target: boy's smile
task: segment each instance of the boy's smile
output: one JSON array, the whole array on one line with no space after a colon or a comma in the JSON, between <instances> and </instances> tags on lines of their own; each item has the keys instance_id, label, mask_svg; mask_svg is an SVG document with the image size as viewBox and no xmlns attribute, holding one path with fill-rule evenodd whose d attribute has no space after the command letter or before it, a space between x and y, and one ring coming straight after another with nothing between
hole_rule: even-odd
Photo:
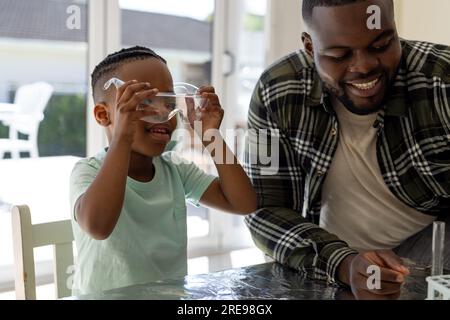
<instances>
[{"instance_id":1,"label":"boy's smile","mask_svg":"<svg viewBox=\"0 0 450 320\"><path fill-rule=\"evenodd\" d=\"M169 124L165 123L160 124L156 124L146 123L145 126L145 131L149 136L149 138L156 141L157 142L167 143L170 141L171 137L173 131Z\"/></svg>"}]
</instances>

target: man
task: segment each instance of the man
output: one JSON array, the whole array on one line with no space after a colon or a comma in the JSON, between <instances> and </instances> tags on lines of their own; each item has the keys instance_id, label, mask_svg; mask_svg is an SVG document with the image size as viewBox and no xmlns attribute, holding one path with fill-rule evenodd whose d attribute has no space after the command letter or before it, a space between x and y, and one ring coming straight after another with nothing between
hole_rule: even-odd
<instances>
[{"instance_id":1,"label":"man","mask_svg":"<svg viewBox=\"0 0 450 320\"><path fill-rule=\"evenodd\" d=\"M273 139L279 139L279 167L276 175L265 175L265 166L250 161L258 137L251 139L247 154L247 170L258 193L259 210L246 220L255 242L263 251L281 263L307 273L310 278L349 285L357 298L396 298L409 271L399 257L408 257L420 263L430 263L432 221L450 216L450 48L442 45L401 40L396 31L393 0L303 0L303 16L308 32L301 35L305 50L294 53L280 60L263 73L252 97L248 120L250 132L269 129ZM370 28L368 8L375 5L381 15L379 28ZM381 288L368 286L372 265L380 267Z\"/></svg>"}]
</instances>

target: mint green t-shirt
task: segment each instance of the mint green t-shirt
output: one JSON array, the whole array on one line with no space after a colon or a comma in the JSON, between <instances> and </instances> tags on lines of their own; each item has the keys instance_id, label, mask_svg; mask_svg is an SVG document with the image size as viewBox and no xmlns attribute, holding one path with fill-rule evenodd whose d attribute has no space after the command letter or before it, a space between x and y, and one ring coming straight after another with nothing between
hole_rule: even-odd
<instances>
[{"instance_id":1,"label":"mint green t-shirt","mask_svg":"<svg viewBox=\"0 0 450 320\"><path fill-rule=\"evenodd\" d=\"M96 156L79 161L73 169L70 182L70 198L72 213L72 227L78 253L73 285L73 295L79 295L158 280L187 275L187 254L186 199L196 205L215 177L205 173L195 165L179 157L173 152L168 152L153 159L155 174L153 180L147 183L139 182L128 177L126 185L124 204L118 221L111 235L105 240L95 240L81 229L75 219L74 206L77 200L87 189L95 178L107 153L103 151Z\"/></svg>"}]
</instances>

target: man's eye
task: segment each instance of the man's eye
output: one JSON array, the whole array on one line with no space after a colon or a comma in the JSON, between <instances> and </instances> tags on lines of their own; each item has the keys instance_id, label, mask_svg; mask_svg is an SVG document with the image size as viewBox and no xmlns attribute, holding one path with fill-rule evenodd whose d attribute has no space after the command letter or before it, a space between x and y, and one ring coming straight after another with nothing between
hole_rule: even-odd
<instances>
[{"instance_id":1,"label":"man's eye","mask_svg":"<svg viewBox=\"0 0 450 320\"><path fill-rule=\"evenodd\" d=\"M341 62L346 60L346 59L351 55L347 53L347 54L340 56L326 56L330 59L335 62Z\"/></svg>"},{"instance_id":2,"label":"man's eye","mask_svg":"<svg viewBox=\"0 0 450 320\"><path fill-rule=\"evenodd\" d=\"M392 42L393 41L390 41L380 46L373 46L373 50L377 52L381 52L385 50L389 47Z\"/></svg>"}]
</instances>

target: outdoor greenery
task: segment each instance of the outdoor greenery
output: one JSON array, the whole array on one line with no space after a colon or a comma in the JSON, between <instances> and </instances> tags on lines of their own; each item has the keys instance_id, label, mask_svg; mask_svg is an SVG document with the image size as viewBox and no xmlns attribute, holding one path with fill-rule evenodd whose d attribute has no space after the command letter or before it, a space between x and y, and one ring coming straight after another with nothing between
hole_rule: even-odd
<instances>
[{"instance_id":1,"label":"outdoor greenery","mask_svg":"<svg viewBox=\"0 0 450 320\"><path fill-rule=\"evenodd\" d=\"M264 30L264 17L259 15L247 14L246 13L244 20L244 26L245 30L252 32L263 32Z\"/></svg>"},{"instance_id":2,"label":"outdoor greenery","mask_svg":"<svg viewBox=\"0 0 450 320\"><path fill-rule=\"evenodd\" d=\"M0 138L4 138L8 137L8 128L3 125L0 122Z\"/></svg>"},{"instance_id":3,"label":"outdoor greenery","mask_svg":"<svg viewBox=\"0 0 450 320\"><path fill-rule=\"evenodd\" d=\"M86 97L83 95L54 95L51 99L44 113L45 117L40 126L39 130L38 141L40 156L72 155L84 157L86 152Z\"/></svg>"},{"instance_id":4,"label":"outdoor greenery","mask_svg":"<svg viewBox=\"0 0 450 320\"><path fill-rule=\"evenodd\" d=\"M70 155L84 157L86 153L86 99L84 95L60 95L54 94L50 100L44 112L45 118L41 123L39 128L38 139L39 155L42 157L49 156ZM0 124L0 138L8 137L8 128Z\"/></svg>"}]
</instances>

